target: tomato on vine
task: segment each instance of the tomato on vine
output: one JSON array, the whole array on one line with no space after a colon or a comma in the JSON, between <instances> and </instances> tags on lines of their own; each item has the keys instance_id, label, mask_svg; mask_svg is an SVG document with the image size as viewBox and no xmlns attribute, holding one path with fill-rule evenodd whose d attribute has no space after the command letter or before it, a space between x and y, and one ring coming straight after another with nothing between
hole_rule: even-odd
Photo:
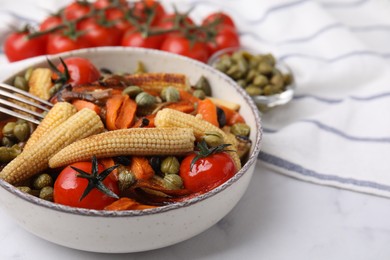
<instances>
[{"instance_id":1,"label":"tomato on vine","mask_svg":"<svg viewBox=\"0 0 390 260\"><path fill-rule=\"evenodd\" d=\"M134 31L133 29L129 29L125 34L123 37L121 42L121 46L125 46L140 47L154 49L160 49L160 47L165 36L161 35L155 35L145 36L140 32Z\"/></svg>"},{"instance_id":2,"label":"tomato on vine","mask_svg":"<svg viewBox=\"0 0 390 260\"><path fill-rule=\"evenodd\" d=\"M215 37L214 42L209 42L208 45L211 51L211 53L215 53L215 52L226 48L235 47L239 47L240 45L240 40L236 30L232 27L228 26L223 26L219 28Z\"/></svg>"},{"instance_id":3,"label":"tomato on vine","mask_svg":"<svg viewBox=\"0 0 390 260\"><path fill-rule=\"evenodd\" d=\"M101 210L105 207L118 199L119 190L117 180L110 176L112 172L118 165L105 169L102 165L98 163L96 157L93 157L92 162L80 162L71 164L62 170L55 182L53 196L55 203L74 207Z\"/></svg>"},{"instance_id":4,"label":"tomato on vine","mask_svg":"<svg viewBox=\"0 0 390 260\"><path fill-rule=\"evenodd\" d=\"M92 47L107 46L115 46L119 45L122 36L122 32L118 28L111 26L106 22L100 22L95 18L89 18L84 20L79 23L79 29L84 32L83 37L89 42Z\"/></svg>"},{"instance_id":5,"label":"tomato on vine","mask_svg":"<svg viewBox=\"0 0 390 260\"><path fill-rule=\"evenodd\" d=\"M72 3L71 3L64 8L63 12L66 19L66 20L70 21L75 20L87 15L91 10L91 5L89 2L85 1L81 2L82 1L76 1Z\"/></svg>"},{"instance_id":6,"label":"tomato on vine","mask_svg":"<svg viewBox=\"0 0 390 260\"><path fill-rule=\"evenodd\" d=\"M223 26L229 26L235 29L236 27L234 22L232 18L227 14L223 12L213 12L204 18L202 22L202 25L207 25L213 23L213 22L217 22L217 28Z\"/></svg>"},{"instance_id":7,"label":"tomato on vine","mask_svg":"<svg viewBox=\"0 0 390 260\"><path fill-rule=\"evenodd\" d=\"M62 33L56 33L49 35L49 36L47 44L47 54L55 54L64 52L74 50L91 47L91 46L90 42L86 38L82 36L78 36L72 37L73 36L68 36Z\"/></svg>"},{"instance_id":8,"label":"tomato on vine","mask_svg":"<svg viewBox=\"0 0 390 260\"><path fill-rule=\"evenodd\" d=\"M158 1L154 0L145 0L143 1L139 1L135 2L133 9L133 12L134 16L138 18L141 23L143 23L147 22L148 18L152 17L153 18L150 22L150 25L157 25L165 15L165 10L163 6Z\"/></svg>"}]
</instances>

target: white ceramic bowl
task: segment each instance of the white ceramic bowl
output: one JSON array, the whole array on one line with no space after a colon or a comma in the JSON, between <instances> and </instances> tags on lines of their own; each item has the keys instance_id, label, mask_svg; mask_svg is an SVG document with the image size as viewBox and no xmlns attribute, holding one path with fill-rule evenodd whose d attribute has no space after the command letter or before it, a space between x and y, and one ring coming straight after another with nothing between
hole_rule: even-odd
<instances>
[{"instance_id":1,"label":"white ceramic bowl","mask_svg":"<svg viewBox=\"0 0 390 260\"><path fill-rule=\"evenodd\" d=\"M203 74L210 81L214 96L241 104L241 113L251 128L250 138L253 143L248 161L236 175L224 184L205 194L186 201L157 208L140 211L102 211L74 208L45 201L22 192L0 179L0 205L17 223L30 232L46 240L68 247L87 251L113 253L144 251L168 246L190 238L200 233L213 225L226 215L236 204L244 193L251 179L260 147L262 133L259 115L256 106L248 95L228 77L205 64L180 56L160 51L138 48L104 47L106 48L80 50L59 55L63 57L80 56L88 58L98 67L104 67L116 71L134 71L137 61L142 61L149 72L171 72L184 73L189 76L192 84ZM47 65L46 56L34 62L33 66ZM23 73L27 67L7 78L8 84L15 75ZM50 56L50 60L57 61L57 56Z\"/></svg>"}]
</instances>

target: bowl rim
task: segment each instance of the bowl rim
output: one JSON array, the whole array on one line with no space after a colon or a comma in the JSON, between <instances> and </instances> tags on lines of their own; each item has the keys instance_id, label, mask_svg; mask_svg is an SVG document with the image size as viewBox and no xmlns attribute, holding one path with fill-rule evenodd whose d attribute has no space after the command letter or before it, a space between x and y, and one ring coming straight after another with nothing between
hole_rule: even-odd
<instances>
[{"instance_id":1,"label":"bowl rim","mask_svg":"<svg viewBox=\"0 0 390 260\"><path fill-rule=\"evenodd\" d=\"M33 58L35 62L22 66L22 68L17 67L2 80L3 82L8 80L12 77L31 66L41 63L46 59L55 59L61 57L66 57L80 55L90 52L96 52L100 53L111 52L137 52L147 54L149 53L156 54L162 57L170 57L182 60L192 65L211 72L215 74L233 87L241 94L250 107L257 129L257 134L253 143L254 147L245 164L232 178L216 188L208 192L182 202L178 202L167 205L149 209L139 210L129 210L119 211L99 210L71 207L44 200L21 191L2 179L0 179L0 187L22 199L35 205L66 213L86 216L107 217L136 217L148 215L153 215L190 206L213 196L224 190L240 179L255 162L260 151L263 132L261 121L260 114L253 100L245 91L226 75L205 63L180 55L158 50L135 47L98 47L96 48L89 48L71 51L53 55L45 55L40 58Z\"/></svg>"}]
</instances>

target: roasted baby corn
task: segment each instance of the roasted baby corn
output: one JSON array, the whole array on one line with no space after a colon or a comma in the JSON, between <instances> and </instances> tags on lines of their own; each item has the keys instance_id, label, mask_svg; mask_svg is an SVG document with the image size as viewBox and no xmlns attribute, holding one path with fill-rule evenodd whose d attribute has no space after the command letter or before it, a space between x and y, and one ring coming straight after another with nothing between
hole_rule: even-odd
<instances>
[{"instance_id":1,"label":"roasted baby corn","mask_svg":"<svg viewBox=\"0 0 390 260\"><path fill-rule=\"evenodd\" d=\"M131 128L129 129L123 129L106 132L80 140L66 147L53 156L49 161L49 167L54 168L70 164L77 161L88 160L94 155L98 158L102 158L123 155L136 155L140 156L151 155L178 155L193 151L195 138L192 129L188 128L168 128L164 129L152 128Z\"/></svg>"},{"instance_id":2,"label":"roasted baby corn","mask_svg":"<svg viewBox=\"0 0 390 260\"><path fill-rule=\"evenodd\" d=\"M45 117L32 134L25 145L24 150L26 150L35 145L40 138L53 129L65 121L71 116L77 112L75 107L69 103L65 102L58 102L53 106Z\"/></svg>"},{"instance_id":3,"label":"roasted baby corn","mask_svg":"<svg viewBox=\"0 0 390 260\"><path fill-rule=\"evenodd\" d=\"M154 123L157 128L173 127L192 128L194 133L195 138L199 141L202 139L206 132L213 131L219 132L223 137L224 143L233 144L227 148L236 165L237 169L241 169L241 163L239 158L236 152L237 149L236 142L223 131L219 128L206 121L202 119L189 114L184 113L173 109L166 108L159 111L156 115Z\"/></svg>"},{"instance_id":4,"label":"roasted baby corn","mask_svg":"<svg viewBox=\"0 0 390 260\"><path fill-rule=\"evenodd\" d=\"M185 74L163 73L144 73L142 74L134 74L125 76L125 81L127 85L133 85L138 86L144 90L144 91L161 92L163 88L170 86L174 87L178 89L188 90L191 87Z\"/></svg>"},{"instance_id":5,"label":"roasted baby corn","mask_svg":"<svg viewBox=\"0 0 390 260\"><path fill-rule=\"evenodd\" d=\"M50 97L50 89L53 85L51 77L52 77L52 72L50 69L46 68L38 68L34 69L28 82L29 88L29 92L34 95L43 99L48 100Z\"/></svg>"},{"instance_id":6,"label":"roasted baby corn","mask_svg":"<svg viewBox=\"0 0 390 260\"><path fill-rule=\"evenodd\" d=\"M104 126L99 116L93 111L89 109L83 109L72 116L52 130L46 133L39 140L35 145L24 151L4 168L0 173L0 177L9 183L14 184L23 181L47 168L49 159L52 156L64 147L78 140L94 134L100 133L104 130Z\"/></svg>"}]
</instances>

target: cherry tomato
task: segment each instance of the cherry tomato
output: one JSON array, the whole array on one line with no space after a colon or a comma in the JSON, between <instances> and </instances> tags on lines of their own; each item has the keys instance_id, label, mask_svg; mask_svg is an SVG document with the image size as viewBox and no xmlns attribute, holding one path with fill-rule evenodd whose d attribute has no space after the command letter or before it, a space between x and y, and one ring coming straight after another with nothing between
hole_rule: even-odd
<instances>
[{"instance_id":1,"label":"cherry tomato","mask_svg":"<svg viewBox=\"0 0 390 260\"><path fill-rule=\"evenodd\" d=\"M84 20L80 22L79 26L80 30L86 31L85 32L84 36L87 40L93 47L106 46L115 46L119 45L121 39L122 33L118 28L101 25L98 22L95 18L90 18Z\"/></svg>"},{"instance_id":2,"label":"cherry tomato","mask_svg":"<svg viewBox=\"0 0 390 260\"><path fill-rule=\"evenodd\" d=\"M116 1L114 0L97 0L97 1L93 3L94 7L97 9L103 9L108 7L114 2ZM127 6L127 4L126 0L120 0L119 3L122 8L123 5L123 7Z\"/></svg>"},{"instance_id":3,"label":"cherry tomato","mask_svg":"<svg viewBox=\"0 0 390 260\"><path fill-rule=\"evenodd\" d=\"M202 25L206 25L211 23L215 21L217 18L220 21L217 27L225 25L230 26L234 28L236 28L235 24L233 20L228 14L221 12L215 12L210 14L202 20Z\"/></svg>"},{"instance_id":4,"label":"cherry tomato","mask_svg":"<svg viewBox=\"0 0 390 260\"><path fill-rule=\"evenodd\" d=\"M124 46L140 47L154 49L159 49L163 41L164 37L163 35L156 35L145 37L139 32L135 32L131 29L125 33L125 34L122 39L121 45Z\"/></svg>"},{"instance_id":5,"label":"cherry tomato","mask_svg":"<svg viewBox=\"0 0 390 260\"><path fill-rule=\"evenodd\" d=\"M178 54L204 62L208 61L209 55L209 50L206 44L202 42L196 42L192 44L187 38L178 34L173 35L169 35L164 41L161 47L161 51L162 50Z\"/></svg>"},{"instance_id":6,"label":"cherry tomato","mask_svg":"<svg viewBox=\"0 0 390 260\"><path fill-rule=\"evenodd\" d=\"M64 8L64 15L67 20L72 21L70 20L75 20L89 13L91 9L91 5L87 2L80 2L76 1L68 5Z\"/></svg>"},{"instance_id":7,"label":"cherry tomato","mask_svg":"<svg viewBox=\"0 0 390 260\"><path fill-rule=\"evenodd\" d=\"M70 79L68 83L75 85L80 84L82 84L95 81L99 79L100 77L100 73L98 69L87 59L79 57L70 57L63 60L67 67L70 75ZM57 67L58 71L64 72L64 67L61 62Z\"/></svg>"},{"instance_id":8,"label":"cherry tomato","mask_svg":"<svg viewBox=\"0 0 390 260\"><path fill-rule=\"evenodd\" d=\"M47 44L47 53L50 54L55 54L67 51L74 50L91 47L91 45L87 39L83 36L80 36L75 39L72 38L64 35L60 33L50 34L49 36Z\"/></svg>"},{"instance_id":9,"label":"cherry tomato","mask_svg":"<svg viewBox=\"0 0 390 260\"><path fill-rule=\"evenodd\" d=\"M106 206L117 200L109 196L95 188L89 192L89 194L80 201L80 199L88 184L88 179L77 177L79 173L69 166L67 166L59 175L55 181L53 197L54 197L54 202L65 205L75 207L93 209L102 210ZM103 181L104 185L116 194L119 194L119 190L118 185L114 178L108 176ZM92 169L92 162L79 162L71 165L88 173L90 173ZM99 163L99 172L103 171L104 167Z\"/></svg>"},{"instance_id":10,"label":"cherry tomato","mask_svg":"<svg viewBox=\"0 0 390 260\"><path fill-rule=\"evenodd\" d=\"M41 31L45 31L55 27L62 24L62 19L58 16L50 16L48 17L40 23L39 30Z\"/></svg>"},{"instance_id":11,"label":"cherry tomato","mask_svg":"<svg viewBox=\"0 0 390 260\"><path fill-rule=\"evenodd\" d=\"M11 62L17 61L33 57L46 54L46 37L38 37L30 39L27 38L28 32L14 32L7 36L4 45L4 51L6 55L8 60Z\"/></svg>"},{"instance_id":12,"label":"cherry tomato","mask_svg":"<svg viewBox=\"0 0 390 260\"><path fill-rule=\"evenodd\" d=\"M171 29L174 27L175 19L178 18L179 20L179 26L183 27L185 24L190 25L194 25L194 23L192 19L188 16L182 16L175 14L167 14L169 15L165 15L160 21L157 26L158 27L162 29Z\"/></svg>"},{"instance_id":13,"label":"cherry tomato","mask_svg":"<svg viewBox=\"0 0 390 260\"><path fill-rule=\"evenodd\" d=\"M215 38L215 43L210 42L208 45L210 49L212 54L217 51L226 48L235 47L239 47L240 45L240 40L236 30L232 27L228 26L224 26L219 28L218 32Z\"/></svg>"},{"instance_id":14,"label":"cherry tomato","mask_svg":"<svg viewBox=\"0 0 390 260\"><path fill-rule=\"evenodd\" d=\"M183 181L184 187L185 188L193 192L206 192L211 190L225 182L229 179L235 174L237 170L235 166L234 162L230 155L225 152L219 152L221 153L216 153L203 158L198 159L195 163L191 169L191 162L195 156L195 154L191 154L184 158L181 164L180 169L180 175Z\"/></svg>"},{"instance_id":15,"label":"cherry tomato","mask_svg":"<svg viewBox=\"0 0 390 260\"><path fill-rule=\"evenodd\" d=\"M115 21L115 22L113 26L120 30L122 34L123 35L127 30L132 29L135 27L129 22L125 20L125 14L123 10L113 8L111 9L106 10L106 19L111 22Z\"/></svg>"},{"instance_id":16,"label":"cherry tomato","mask_svg":"<svg viewBox=\"0 0 390 260\"><path fill-rule=\"evenodd\" d=\"M157 25L165 15L165 11L162 5L158 2L154 0L146 0L142 1L137 1L134 5L133 12L134 10L134 16L138 18L139 18L140 22L146 22L147 20L148 14L149 16L153 9L155 13L153 20L151 21L151 25Z\"/></svg>"}]
</instances>

